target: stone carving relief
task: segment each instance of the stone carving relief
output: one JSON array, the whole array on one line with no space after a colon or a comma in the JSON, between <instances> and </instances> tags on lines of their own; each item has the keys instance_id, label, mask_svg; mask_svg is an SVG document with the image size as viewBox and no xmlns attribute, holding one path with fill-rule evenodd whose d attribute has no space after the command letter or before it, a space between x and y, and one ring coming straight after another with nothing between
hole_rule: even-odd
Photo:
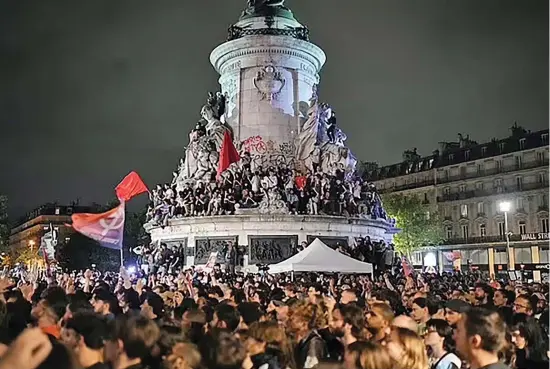
<instances>
[{"instance_id":1,"label":"stone carving relief","mask_svg":"<svg viewBox=\"0 0 550 369\"><path fill-rule=\"evenodd\" d=\"M292 256L293 252L298 242L298 236L249 236L249 242L250 253L249 264L271 264L280 262Z\"/></svg>"},{"instance_id":2,"label":"stone carving relief","mask_svg":"<svg viewBox=\"0 0 550 369\"><path fill-rule=\"evenodd\" d=\"M286 82L281 72L277 71L275 67L270 65L264 67L259 71L254 79L254 85L260 94L262 100L266 100L269 102L276 99L278 95L284 87Z\"/></svg>"},{"instance_id":3,"label":"stone carving relief","mask_svg":"<svg viewBox=\"0 0 550 369\"><path fill-rule=\"evenodd\" d=\"M317 238L318 238L326 245L334 249L336 249L338 245L343 245L341 246L347 247L348 245L348 238L346 237L327 237L317 236L307 235L307 241L309 245L312 242Z\"/></svg>"},{"instance_id":4,"label":"stone carving relief","mask_svg":"<svg viewBox=\"0 0 550 369\"><path fill-rule=\"evenodd\" d=\"M201 108L201 120L197 123L195 128L189 133L189 143L185 150L185 159L181 159L178 169L174 174L173 184L177 187L178 191L182 189L186 183L202 180L209 180L212 174L217 168L219 157L219 153L225 132L228 131L232 133L230 127L221 121L224 117L226 106L226 96L220 92L208 94L207 103Z\"/></svg>"},{"instance_id":5,"label":"stone carving relief","mask_svg":"<svg viewBox=\"0 0 550 369\"><path fill-rule=\"evenodd\" d=\"M234 246L238 245L238 236L230 236L226 237L215 237L195 238L195 264L205 264L209 257L212 252L218 252L217 258L217 262L224 263L224 251L231 242Z\"/></svg>"}]
</instances>

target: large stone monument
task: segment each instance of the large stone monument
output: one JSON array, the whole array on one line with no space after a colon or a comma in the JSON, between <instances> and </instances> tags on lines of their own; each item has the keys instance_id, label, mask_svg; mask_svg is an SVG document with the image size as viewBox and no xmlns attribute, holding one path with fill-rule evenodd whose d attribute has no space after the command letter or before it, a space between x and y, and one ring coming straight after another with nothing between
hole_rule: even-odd
<instances>
[{"instance_id":1,"label":"large stone monument","mask_svg":"<svg viewBox=\"0 0 550 369\"><path fill-rule=\"evenodd\" d=\"M245 255L244 264L277 262L290 256L297 244L318 237L329 243L351 244L356 238L369 236L374 240L390 241L394 230L392 222L387 220L379 197L374 188L355 177L356 158L345 144L346 136L336 123L336 114L330 105L320 102L317 90L320 71L326 59L324 52L310 41L308 29L298 22L282 0L249 0L238 22L229 28L228 40L212 51L209 59L220 76L221 92L209 93L205 104L200 111L201 118L189 136L189 141L171 184L157 187L152 193L149 222L145 226L150 233L153 242L186 245L187 264L204 264L212 251L221 251L229 244L238 246ZM219 178L215 177L222 140L228 130L242 158ZM300 201L305 195L308 199L305 206ZM296 194L299 198L293 208L293 199ZM310 189L304 194L306 181ZM248 192L257 196L247 197Z\"/></svg>"}]
</instances>

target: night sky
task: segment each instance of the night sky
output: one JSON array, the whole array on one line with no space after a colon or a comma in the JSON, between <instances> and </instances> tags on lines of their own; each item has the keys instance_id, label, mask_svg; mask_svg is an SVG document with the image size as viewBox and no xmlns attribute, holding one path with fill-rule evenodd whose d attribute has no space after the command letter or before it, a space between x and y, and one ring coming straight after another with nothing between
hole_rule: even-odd
<instances>
[{"instance_id":1,"label":"night sky","mask_svg":"<svg viewBox=\"0 0 550 369\"><path fill-rule=\"evenodd\" d=\"M139 172L149 186L170 180L208 91L217 90L217 74L208 62L211 49L225 41L227 27L237 20L246 0L80 1L38 0L34 1L0 1L0 192L9 196L12 217L48 201L69 202L81 197L81 202L105 202L113 197L113 188L131 169ZM287 0L298 20L310 27L311 40L325 50L328 60L321 74L321 99L330 103L338 113L340 126L349 134L348 144L360 159L387 164L399 161L403 150L415 147L425 156L437 147L437 141L453 141L460 131L479 141L507 135L514 120L532 131L548 127L548 0L421 0L347 0Z\"/></svg>"}]
</instances>

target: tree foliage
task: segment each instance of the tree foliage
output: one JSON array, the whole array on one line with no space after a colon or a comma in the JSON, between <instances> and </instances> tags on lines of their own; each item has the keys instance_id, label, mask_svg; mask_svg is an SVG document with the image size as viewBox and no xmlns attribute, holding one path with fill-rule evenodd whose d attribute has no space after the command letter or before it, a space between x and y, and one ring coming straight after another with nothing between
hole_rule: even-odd
<instances>
[{"instance_id":1,"label":"tree foliage","mask_svg":"<svg viewBox=\"0 0 550 369\"><path fill-rule=\"evenodd\" d=\"M429 207L425 204L416 196L407 196L399 194L390 194L383 197L384 207L391 218L395 218L397 227L402 231L394 236L394 243L397 250L409 256L415 250L424 246L435 245L443 240L443 231L438 214L434 212L429 212Z\"/></svg>"}]
</instances>

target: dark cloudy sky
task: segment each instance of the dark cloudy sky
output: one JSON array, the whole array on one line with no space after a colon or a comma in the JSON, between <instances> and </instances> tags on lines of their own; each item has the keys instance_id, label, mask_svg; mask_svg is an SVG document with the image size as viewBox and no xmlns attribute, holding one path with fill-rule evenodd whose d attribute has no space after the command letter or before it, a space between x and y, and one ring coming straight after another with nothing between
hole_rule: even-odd
<instances>
[{"instance_id":1,"label":"dark cloudy sky","mask_svg":"<svg viewBox=\"0 0 550 369\"><path fill-rule=\"evenodd\" d=\"M10 196L12 216L49 201L68 202L79 197L85 202L106 202L112 195L112 189L129 170L137 170L149 185L169 180L187 142L187 134L197 120L206 92L217 88L217 75L209 63L209 51L225 40L227 27L237 19L246 0L90 0L86 1L56 0L16 1L0 1L0 192ZM321 75L321 96L338 111L339 123L350 136L348 143L360 159L389 164L399 160L404 149L417 147L422 154L429 154L441 140L453 140L460 131L479 141L506 135L514 120L534 131L548 126L548 0L346 0L287 0L298 19L310 27L312 41L322 47L329 57Z\"/></svg>"}]
</instances>

